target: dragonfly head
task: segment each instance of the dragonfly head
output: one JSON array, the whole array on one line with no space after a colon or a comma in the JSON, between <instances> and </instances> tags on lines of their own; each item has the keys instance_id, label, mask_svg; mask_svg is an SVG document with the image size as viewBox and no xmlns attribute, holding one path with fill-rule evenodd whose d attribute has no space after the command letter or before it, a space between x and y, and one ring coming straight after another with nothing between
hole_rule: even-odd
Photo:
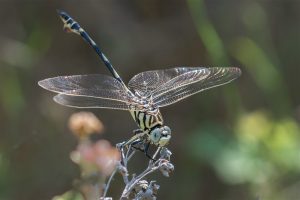
<instances>
[{"instance_id":1,"label":"dragonfly head","mask_svg":"<svg viewBox=\"0 0 300 200\"><path fill-rule=\"evenodd\" d=\"M171 129L167 126L162 126L154 129L150 132L150 139L153 144L157 145L162 147L168 144L170 139L171 139Z\"/></svg>"}]
</instances>

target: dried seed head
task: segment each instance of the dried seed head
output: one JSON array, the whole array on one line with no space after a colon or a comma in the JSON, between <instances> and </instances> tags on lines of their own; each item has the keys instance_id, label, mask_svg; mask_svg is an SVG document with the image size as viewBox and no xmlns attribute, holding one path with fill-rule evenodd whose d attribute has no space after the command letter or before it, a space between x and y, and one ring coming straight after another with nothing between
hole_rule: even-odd
<instances>
[{"instance_id":1,"label":"dried seed head","mask_svg":"<svg viewBox=\"0 0 300 200\"><path fill-rule=\"evenodd\" d=\"M165 147L164 146L160 152L160 155L162 159L170 160L170 156L172 155L172 152L168 149Z\"/></svg>"},{"instance_id":2,"label":"dried seed head","mask_svg":"<svg viewBox=\"0 0 300 200\"><path fill-rule=\"evenodd\" d=\"M153 195L153 191L151 189L147 189L147 190L143 192L144 191L141 191L137 194L135 199L138 200L155 200L157 199L156 196Z\"/></svg>"},{"instance_id":3,"label":"dried seed head","mask_svg":"<svg viewBox=\"0 0 300 200\"><path fill-rule=\"evenodd\" d=\"M140 192L142 189L142 191L146 191L146 190L148 187L148 181L146 180L141 180L135 185L134 189L136 193Z\"/></svg>"},{"instance_id":4,"label":"dried seed head","mask_svg":"<svg viewBox=\"0 0 300 200\"><path fill-rule=\"evenodd\" d=\"M69 124L69 129L71 130L73 134L80 138L84 138L89 135L93 133L100 133L102 132L104 127L103 126L102 122L92 113L90 112L77 112L79 113L75 113L70 116L68 126Z\"/></svg>"},{"instance_id":5,"label":"dried seed head","mask_svg":"<svg viewBox=\"0 0 300 200\"><path fill-rule=\"evenodd\" d=\"M136 189L136 193L137 192L135 199L138 200L156 200L157 190L158 192L159 186L160 185L155 184L155 181L151 181L148 185L148 182L145 180L143 180L139 182L141 187L140 187L141 189L137 191Z\"/></svg>"},{"instance_id":6,"label":"dried seed head","mask_svg":"<svg viewBox=\"0 0 300 200\"><path fill-rule=\"evenodd\" d=\"M174 165L169 162L170 161L165 160L164 162L163 160L159 167L159 169L164 176L169 177L169 175L173 170L174 172Z\"/></svg>"},{"instance_id":7,"label":"dried seed head","mask_svg":"<svg viewBox=\"0 0 300 200\"><path fill-rule=\"evenodd\" d=\"M156 196L160 187L160 185L156 184L156 181L151 181L149 185L150 188L152 188L153 194L154 195Z\"/></svg>"}]
</instances>

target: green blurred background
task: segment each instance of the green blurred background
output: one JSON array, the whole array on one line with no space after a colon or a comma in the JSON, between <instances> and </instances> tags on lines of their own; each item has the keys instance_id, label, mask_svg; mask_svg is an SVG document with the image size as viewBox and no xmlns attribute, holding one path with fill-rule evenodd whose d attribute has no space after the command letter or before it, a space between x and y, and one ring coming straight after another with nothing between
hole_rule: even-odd
<instances>
[{"instance_id":1,"label":"green blurred background","mask_svg":"<svg viewBox=\"0 0 300 200\"><path fill-rule=\"evenodd\" d=\"M0 200L46 200L63 193L71 188L72 180L80 175L78 167L70 161L69 154L76 146L76 140L67 128L68 117L79 110L60 106L52 101L53 94L38 87L37 81L49 77L63 75L97 73L110 74L87 44L74 34L67 34L62 31L62 23L55 12L57 8L65 10L78 21L100 45L115 67L126 81L141 71L179 66L239 66L243 72L242 77L228 85L196 95L174 105L162 109L166 125L172 127L173 135L169 148L173 151L172 161L175 165L175 171L170 178L163 177L159 174L153 175L160 185L159 199L250 200L300 200L300 103L299 82L300 68L300 0L130 0L88 0L60 1L50 0L20 1L0 0L0 7L0 136ZM131 136L131 131L137 127L127 111L100 110L92 110L105 124L105 138L115 144ZM142 169L146 160L141 153L132 168ZM117 186L121 181L116 180L111 191L116 198L122 189Z\"/></svg>"}]
</instances>

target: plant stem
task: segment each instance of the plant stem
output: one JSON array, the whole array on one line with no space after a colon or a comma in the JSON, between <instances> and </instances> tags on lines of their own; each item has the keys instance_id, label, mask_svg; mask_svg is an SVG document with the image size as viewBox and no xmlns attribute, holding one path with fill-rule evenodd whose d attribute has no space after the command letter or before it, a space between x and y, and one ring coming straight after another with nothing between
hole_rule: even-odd
<instances>
[{"instance_id":1,"label":"plant stem","mask_svg":"<svg viewBox=\"0 0 300 200\"><path fill-rule=\"evenodd\" d=\"M110 177L109 178L104 190L103 194L102 198L103 196L103 200L105 198L108 190L110 186L110 184L113 178L117 171L117 167L112 173Z\"/></svg>"}]
</instances>

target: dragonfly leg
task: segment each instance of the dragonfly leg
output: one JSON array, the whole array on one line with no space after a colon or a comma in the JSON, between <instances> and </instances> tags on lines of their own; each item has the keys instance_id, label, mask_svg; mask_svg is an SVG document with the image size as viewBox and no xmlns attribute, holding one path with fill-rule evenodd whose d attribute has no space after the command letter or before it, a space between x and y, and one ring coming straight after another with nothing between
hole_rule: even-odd
<instances>
[{"instance_id":1,"label":"dragonfly leg","mask_svg":"<svg viewBox=\"0 0 300 200\"><path fill-rule=\"evenodd\" d=\"M134 136L135 135L143 132L144 131L140 129L136 129L134 130L133 131Z\"/></svg>"},{"instance_id":2,"label":"dragonfly leg","mask_svg":"<svg viewBox=\"0 0 300 200\"><path fill-rule=\"evenodd\" d=\"M131 145L131 147L142 152L146 151L144 150L143 141L141 140L136 140L138 141L134 141Z\"/></svg>"},{"instance_id":3,"label":"dragonfly leg","mask_svg":"<svg viewBox=\"0 0 300 200\"><path fill-rule=\"evenodd\" d=\"M155 159L151 156L150 156L148 151L150 146L150 142L146 143L148 144L145 144L144 152L145 154L150 160L155 161L157 160Z\"/></svg>"},{"instance_id":4,"label":"dragonfly leg","mask_svg":"<svg viewBox=\"0 0 300 200\"><path fill-rule=\"evenodd\" d=\"M151 155L150 156L148 151L150 146L150 142L144 143L144 141L143 140L139 140L137 141L136 141L131 144L132 148L133 148L142 152L145 153L146 157L150 159L151 160L156 161ZM135 146L141 143L143 143L143 148L139 147L142 145L137 146Z\"/></svg>"},{"instance_id":5,"label":"dragonfly leg","mask_svg":"<svg viewBox=\"0 0 300 200\"><path fill-rule=\"evenodd\" d=\"M127 146L131 144L136 141L136 140L141 139L148 133L145 132L140 132L142 133L138 133L133 136L123 144L123 146Z\"/></svg>"}]
</instances>

